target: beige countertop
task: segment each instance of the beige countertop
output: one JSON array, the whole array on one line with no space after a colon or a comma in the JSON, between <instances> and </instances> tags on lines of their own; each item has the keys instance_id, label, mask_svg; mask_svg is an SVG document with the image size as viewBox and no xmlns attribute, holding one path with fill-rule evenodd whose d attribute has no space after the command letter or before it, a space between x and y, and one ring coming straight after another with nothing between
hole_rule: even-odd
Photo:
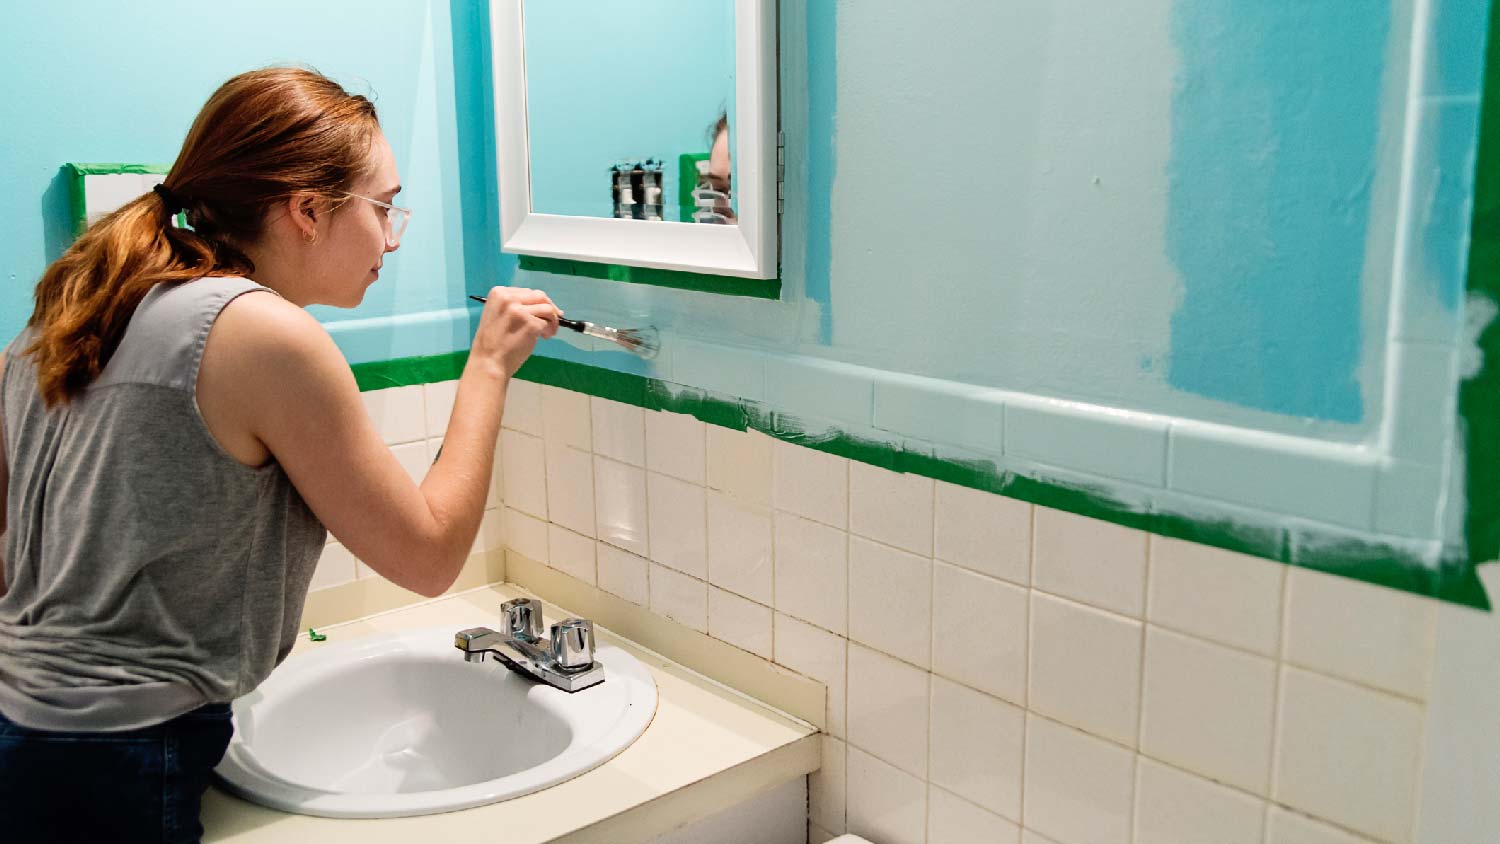
<instances>
[{"instance_id":1,"label":"beige countertop","mask_svg":"<svg viewBox=\"0 0 1500 844\"><path fill-rule=\"evenodd\" d=\"M210 788L203 801L204 842L358 843L503 841L507 844L552 842L630 844L713 814L819 768L820 749L817 727L782 713L599 627L598 640L627 649L651 670L658 687L658 709L653 721L640 738L607 763L573 779L532 794L462 811L406 818L357 820L324 818L285 813L255 805ZM531 594L511 584L496 584L324 629L331 644L374 634L449 624L456 630L495 623L504 600ZM304 637L293 651L295 655L321 646ZM548 602L548 624L557 609Z\"/></svg>"}]
</instances>

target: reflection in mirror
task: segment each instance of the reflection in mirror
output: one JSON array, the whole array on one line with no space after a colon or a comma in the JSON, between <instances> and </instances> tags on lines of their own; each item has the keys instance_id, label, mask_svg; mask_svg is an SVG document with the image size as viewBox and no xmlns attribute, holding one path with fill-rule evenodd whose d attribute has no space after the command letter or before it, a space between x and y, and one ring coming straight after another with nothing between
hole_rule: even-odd
<instances>
[{"instance_id":1,"label":"reflection in mirror","mask_svg":"<svg viewBox=\"0 0 1500 844\"><path fill-rule=\"evenodd\" d=\"M733 224L737 218L733 189L733 135L729 117L735 113L735 0L590 0L586 7L560 0L526 0L523 5L531 213L552 215Z\"/></svg>"}]
</instances>

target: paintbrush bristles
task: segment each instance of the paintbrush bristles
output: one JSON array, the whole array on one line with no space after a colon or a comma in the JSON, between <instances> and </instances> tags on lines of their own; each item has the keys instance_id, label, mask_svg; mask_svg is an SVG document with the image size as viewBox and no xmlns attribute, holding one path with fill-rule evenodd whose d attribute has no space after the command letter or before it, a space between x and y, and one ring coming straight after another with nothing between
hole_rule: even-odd
<instances>
[{"instance_id":1,"label":"paintbrush bristles","mask_svg":"<svg viewBox=\"0 0 1500 844\"><path fill-rule=\"evenodd\" d=\"M643 329L628 329L618 330L615 342L645 359L652 359L658 354L660 346L658 334L655 329L650 327Z\"/></svg>"}]
</instances>

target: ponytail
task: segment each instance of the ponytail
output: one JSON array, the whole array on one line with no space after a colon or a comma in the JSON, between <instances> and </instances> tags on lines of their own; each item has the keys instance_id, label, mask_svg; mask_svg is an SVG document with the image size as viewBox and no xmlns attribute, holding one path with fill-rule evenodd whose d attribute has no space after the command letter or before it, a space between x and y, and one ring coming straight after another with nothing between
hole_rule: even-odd
<instances>
[{"instance_id":1,"label":"ponytail","mask_svg":"<svg viewBox=\"0 0 1500 844\"><path fill-rule=\"evenodd\" d=\"M136 198L92 225L43 275L36 288L34 309L28 324L37 334L25 351L35 362L40 392L47 407L62 405L80 394L97 378L115 352L139 303L155 285L218 275L251 275L255 267L239 245L252 243L262 232L264 216L277 201L304 190L335 201L366 171L369 148L379 127L374 107L367 98L351 94L315 71L293 68L271 68L238 75L219 88L200 112L162 188ZM173 226L177 206L184 210L191 230Z\"/></svg>"}]
</instances>

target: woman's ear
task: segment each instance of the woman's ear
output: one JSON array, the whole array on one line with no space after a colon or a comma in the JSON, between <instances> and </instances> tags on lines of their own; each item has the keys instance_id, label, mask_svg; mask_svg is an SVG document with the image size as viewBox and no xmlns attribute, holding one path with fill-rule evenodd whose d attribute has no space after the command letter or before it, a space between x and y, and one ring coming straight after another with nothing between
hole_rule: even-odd
<instances>
[{"instance_id":1,"label":"woman's ear","mask_svg":"<svg viewBox=\"0 0 1500 844\"><path fill-rule=\"evenodd\" d=\"M286 201L287 205L288 218L297 229L305 241L310 243L316 241L318 234L318 223L324 215L321 200L316 194L305 192L293 193Z\"/></svg>"}]
</instances>

